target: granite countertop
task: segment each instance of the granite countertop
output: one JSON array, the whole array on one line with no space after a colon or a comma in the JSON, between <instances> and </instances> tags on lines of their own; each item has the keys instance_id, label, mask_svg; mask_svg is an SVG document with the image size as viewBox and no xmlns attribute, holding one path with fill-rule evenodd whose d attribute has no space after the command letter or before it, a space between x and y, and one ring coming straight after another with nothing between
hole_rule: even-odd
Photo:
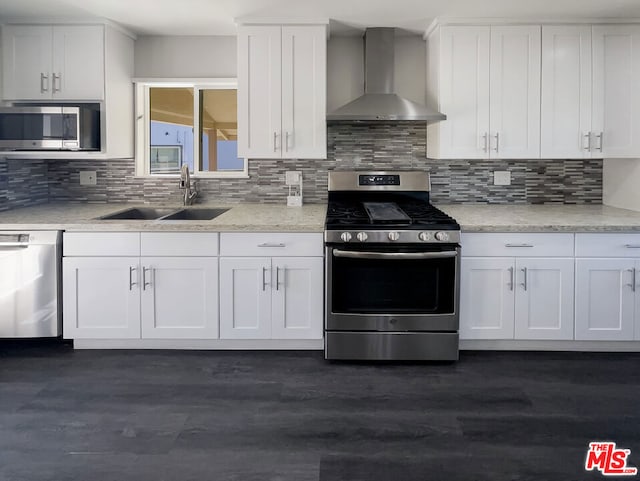
<instances>
[{"instance_id":1,"label":"granite countertop","mask_svg":"<svg viewBox=\"0 0 640 481\"><path fill-rule=\"evenodd\" d=\"M471 205L437 204L439 208L457 220L464 232L640 232L640 212L601 205L564 205L558 204L536 205Z\"/></svg>"},{"instance_id":2,"label":"granite countertop","mask_svg":"<svg viewBox=\"0 0 640 481\"><path fill-rule=\"evenodd\" d=\"M94 204L52 203L0 212L0 230L11 230L124 231L206 231L229 232L235 231L292 232L323 232L327 204L308 204L301 207L291 207L275 204L198 204L189 208L217 207L228 208L228 211L209 221L96 220L97 217L131 207L151 207L134 204ZM483 205L437 204L438 207L457 220L464 232L640 232L640 212L599 205ZM153 205L152 207L180 209L181 205Z\"/></svg>"},{"instance_id":3,"label":"granite countertop","mask_svg":"<svg viewBox=\"0 0 640 481\"><path fill-rule=\"evenodd\" d=\"M95 204L52 203L0 212L0 230L52 230L85 231L212 231L220 232L243 231L284 232L323 232L327 204L310 204L299 207L291 207L275 204L234 204L230 205L214 204L198 204L189 208L195 209L209 207L229 208L228 211L211 220L196 221L112 220L100 220L95 218L132 207L145 207L168 208L178 210L184 207L180 205Z\"/></svg>"}]
</instances>

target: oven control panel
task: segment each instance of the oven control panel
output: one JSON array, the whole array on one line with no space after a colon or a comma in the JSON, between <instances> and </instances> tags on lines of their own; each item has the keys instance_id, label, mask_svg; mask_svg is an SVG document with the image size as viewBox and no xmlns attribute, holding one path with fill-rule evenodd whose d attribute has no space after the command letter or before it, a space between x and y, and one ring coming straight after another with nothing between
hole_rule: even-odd
<instances>
[{"instance_id":1,"label":"oven control panel","mask_svg":"<svg viewBox=\"0 0 640 481\"><path fill-rule=\"evenodd\" d=\"M325 231L325 241L335 243L360 243L398 243L402 244L447 243L460 243L460 231L456 230L444 231L420 231L416 230L384 231L385 230L350 232L346 231L342 232L338 230Z\"/></svg>"},{"instance_id":2,"label":"oven control panel","mask_svg":"<svg viewBox=\"0 0 640 481\"><path fill-rule=\"evenodd\" d=\"M373 175L359 175L359 186L400 186L400 176L395 174Z\"/></svg>"}]
</instances>

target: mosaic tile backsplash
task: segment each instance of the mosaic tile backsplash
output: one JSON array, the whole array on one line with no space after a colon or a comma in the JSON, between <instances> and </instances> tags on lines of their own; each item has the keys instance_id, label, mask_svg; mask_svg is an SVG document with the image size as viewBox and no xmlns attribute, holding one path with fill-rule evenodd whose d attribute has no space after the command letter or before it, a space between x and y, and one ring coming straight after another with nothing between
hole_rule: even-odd
<instances>
[{"instance_id":1,"label":"mosaic tile backsplash","mask_svg":"<svg viewBox=\"0 0 640 481\"><path fill-rule=\"evenodd\" d=\"M304 201L309 204L327 201L327 171L332 169L427 170L431 172L433 202L445 203L543 203L598 204L602 202L602 159L568 160L436 160L426 158L426 125L401 122L381 125L339 124L329 126L327 159L249 160L249 179L197 179L200 201L230 203L245 202L286 203L287 187L283 184L286 170L302 170L304 185ZM130 159L117 159L105 161L85 160L0 160L0 210L52 201L153 203L160 202L181 202L177 179L135 178L134 160ZM513 183L509 186L493 186L493 170L510 170ZM80 186L79 175L80 170L96 170L97 186Z\"/></svg>"}]
</instances>

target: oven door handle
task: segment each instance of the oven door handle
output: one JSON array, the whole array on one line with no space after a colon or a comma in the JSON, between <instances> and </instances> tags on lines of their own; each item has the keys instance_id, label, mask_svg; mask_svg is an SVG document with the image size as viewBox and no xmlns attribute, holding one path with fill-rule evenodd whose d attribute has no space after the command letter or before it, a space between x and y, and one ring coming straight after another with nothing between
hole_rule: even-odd
<instances>
[{"instance_id":1,"label":"oven door handle","mask_svg":"<svg viewBox=\"0 0 640 481\"><path fill-rule=\"evenodd\" d=\"M347 251L334 249L332 254L336 257L362 259L400 260L411 259L427 259L450 258L457 257L457 251L429 252L419 252L413 253L397 252L375 252L353 251Z\"/></svg>"}]
</instances>

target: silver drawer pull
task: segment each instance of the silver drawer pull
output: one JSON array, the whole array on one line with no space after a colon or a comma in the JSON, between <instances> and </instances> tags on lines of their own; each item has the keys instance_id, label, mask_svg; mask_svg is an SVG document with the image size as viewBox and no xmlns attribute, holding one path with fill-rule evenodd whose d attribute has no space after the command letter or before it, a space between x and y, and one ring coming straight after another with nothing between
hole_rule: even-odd
<instances>
[{"instance_id":1,"label":"silver drawer pull","mask_svg":"<svg viewBox=\"0 0 640 481\"><path fill-rule=\"evenodd\" d=\"M283 243L270 243L266 242L268 243L263 243L258 245L258 247L277 248L281 248L287 246Z\"/></svg>"},{"instance_id":2,"label":"silver drawer pull","mask_svg":"<svg viewBox=\"0 0 640 481\"><path fill-rule=\"evenodd\" d=\"M515 243L509 243L505 244L505 247L510 248L533 248L534 246L535 245L524 243L517 244Z\"/></svg>"},{"instance_id":3,"label":"silver drawer pull","mask_svg":"<svg viewBox=\"0 0 640 481\"><path fill-rule=\"evenodd\" d=\"M508 269L510 273L510 281L509 290L512 291L514 290L514 267L511 267Z\"/></svg>"},{"instance_id":4,"label":"silver drawer pull","mask_svg":"<svg viewBox=\"0 0 640 481\"><path fill-rule=\"evenodd\" d=\"M133 286L137 285L137 282L133 282L133 272L137 271L137 268L132 266L130 266L129 269L129 290L131 291L133 288Z\"/></svg>"},{"instance_id":5,"label":"silver drawer pull","mask_svg":"<svg viewBox=\"0 0 640 481\"><path fill-rule=\"evenodd\" d=\"M625 248L636 249L640 249L640 244L627 244L626 243Z\"/></svg>"},{"instance_id":6,"label":"silver drawer pull","mask_svg":"<svg viewBox=\"0 0 640 481\"><path fill-rule=\"evenodd\" d=\"M268 268L264 267L262 269L262 290L265 291L268 284L265 279L267 269Z\"/></svg>"},{"instance_id":7,"label":"silver drawer pull","mask_svg":"<svg viewBox=\"0 0 640 481\"><path fill-rule=\"evenodd\" d=\"M527 292L527 269L526 267L521 269L524 275L524 278L523 276L524 281L521 285L523 286L525 292L526 290Z\"/></svg>"}]
</instances>

